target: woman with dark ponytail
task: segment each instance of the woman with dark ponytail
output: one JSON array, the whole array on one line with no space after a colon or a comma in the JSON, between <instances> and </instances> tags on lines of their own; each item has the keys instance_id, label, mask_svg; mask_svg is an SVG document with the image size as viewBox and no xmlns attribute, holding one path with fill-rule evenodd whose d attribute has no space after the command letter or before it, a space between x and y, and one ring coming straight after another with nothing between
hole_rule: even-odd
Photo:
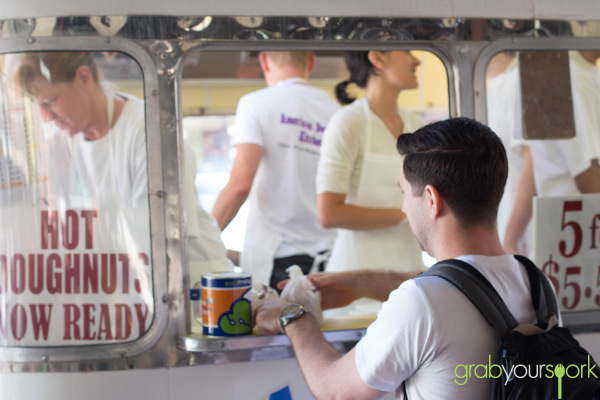
<instances>
[{"instance_id":1,"label":"woman with dark ponytail","mask_svg":"<svg viewBox=\"0 0 600 400\"><path fill-rule=\"evenodd\" d=\"M371 74L375 74L376 70L372 63L369 61L368 56L369 52L348 52L345 56L345 60L347 68L350 73L350 78L336 85L336 97L340 104L346 105L350 104L356 100L354 97L350 97L347 91L348 85L352 83L356 84L360 88L366 88L368 79Z\"/></svg>"},{"instance_id":2,"label":"woman with dark ponytail","mask_svg":"<svg viewBox=\"0 0 600 400\"><path fill-rule=\"evenodd\" d=\"M362 269L390 269L407 271L418 269L423 265L420 247L412 233L405 215L401 209L403 196L397 184L402 161L396 150L396 140L402 133L414 131L424 125L419 117L408 110L398 109L397 100L402 90L418 88L416 69L420 62L408 51L362 51L346 53L345 60L351 77L336 86L336 95L339 102L348 105L336 112L328 124L324 134L317 176L318 210L321 223L325 228L338 228L338 235L327 267L327 271L338 271ZM348 93L350 83L367 90L364 98L357 100Z\"/></svg>"}]
</instances>

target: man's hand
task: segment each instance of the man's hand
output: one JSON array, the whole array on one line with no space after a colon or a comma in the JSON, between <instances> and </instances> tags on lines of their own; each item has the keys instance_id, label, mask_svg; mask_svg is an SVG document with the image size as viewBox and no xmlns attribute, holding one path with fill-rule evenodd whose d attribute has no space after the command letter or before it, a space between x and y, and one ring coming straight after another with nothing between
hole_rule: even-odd
<instances>
[{"instance_id":1,"label":"man's hand","mask_svg":"<svg viewBox=\"0 0 600 400\"><path fill-rule=\"evenodd\" d=\"M348 272L333 273L323 272L312 274L307 276L316 287L320 289L321 295L321 308L324 310L341 307L348 305L362 296L357 284L361 271L350 271ZM289 280L285 280L278 283L278 287L281 291Z\"/></svg>"},{"instance_id":2,"label":"man's hand","mask_svg":"<svg viewBox=\"0 0 600 400\"><path fill-rule=\"evenodd\" d=\"M262 303L258 308L254 310L253 320L257 329L259 334L268 335L283 334L284 332L280 325L279 317L284 308L292 304L289 302L280 298L273 298L275 299L270 299Z\"/></svg>"}]
</instances>

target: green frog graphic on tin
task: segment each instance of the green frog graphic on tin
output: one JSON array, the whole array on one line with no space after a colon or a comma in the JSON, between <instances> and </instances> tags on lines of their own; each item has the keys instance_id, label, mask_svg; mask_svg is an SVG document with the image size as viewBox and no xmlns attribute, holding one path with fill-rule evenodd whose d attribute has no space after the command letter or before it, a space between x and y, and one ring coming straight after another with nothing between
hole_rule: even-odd
<instances>
[{"instance_id":1,"label":"green frog graphic on tin","mask_svg":"<svg viewBox=\"0 0 600 400\"><path fill-rule=\"evenodd\" d=\"M252 329L251 322L251 305L249 301L242 297L234 302L230 308L230 312L222 314L219 318L218 323L220 329L227 335L237 335L250 333Z\"/></svg>"}]
</instances>

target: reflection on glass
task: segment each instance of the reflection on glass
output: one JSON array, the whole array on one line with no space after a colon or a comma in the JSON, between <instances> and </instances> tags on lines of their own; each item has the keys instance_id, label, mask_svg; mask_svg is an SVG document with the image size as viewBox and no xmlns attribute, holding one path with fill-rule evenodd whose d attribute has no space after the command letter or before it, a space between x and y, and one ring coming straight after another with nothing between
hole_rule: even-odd
<instances>
[{"instance_id":1,"label":"reflection on glass","mask_svg":"<svg viewBox=\"0 0 600 400\"><path fill-rule=\"evenodd\" d=\"M194 62L188 62L183 71L182 89L183 121L185 138L192 147L198 164L196 183L203 205L208 211L212 208L217 196L228 180L232 162L235 156L235 148L229 144L235 120L234 114L239 99L244 95L266 87L256 53L240 52L202 52L197 55ZM410 109L418 114L426 123L443 119L448 117L448 87L446 70L440 60L433 54L423 51L412 51L421 61L421 65L417 72L420 85L418 90L408 92L399 98L399 107ZM334 98L334 86L347 75L342 52L317 53L315 69L310 76L310 83L327 91ZM239 251L243 248L247 214L247 204L244 204L238 214L223 232L222 237L227 249ZM357 96L365 95L358 91Z\"/></svg>"},{"instance_id":2,"label":"reflection on glass","mask_svg":"<svg viewBox=\"0 0 600 400\"><path fill-rule=\"evenodd\" d=\"M2 113L0 117L1 168L0 215L0 346L71 346L132 341L142 336L152 324L154 308L150 246L145 122L143 101L121 91L108 91L108 83L101 81L101 65L116 54L85 52L34 52L0 56L2 71L0 83ZM140 69L130 57L119 55L133 68ZM141 81L132 86L141 87Z\"/></svg>"},{"instance_id":3,"label":"reflection on glass","mask_svg":"<svg viewBox=\"0 0 600 400\"><path fill-rule=\"evenodd\" d=\"M600 296L598 285L589 285L597 280L597 262L600 252L597 240L598 210L600 205L600 118L600 73L598 66L600 51L571 51L567 52L538 52L525 62L520 62L517 54L511 52L499 53L488 64L487 100L489 125L502 139L506 147L509 161L509 178L499 212L498 224L507 252L532 254L538 266L542 268L553 284L563 311L597 309ZM565 137L555 131L566 132L560 121L545 128L544 136L526 134L534 123L548 118L571 119L575 137ZM542 109L532 116L522 112L544 103L549 97L552 103L563 103L559 110L552 104L554 111ZM523 81L531 72L547 83L537 88ZM534 63L530 60L558 60L559 57L566 62L562 72L548 62ZM550 95L549 85L566 83L561 93ZM531 234L530 224L534 224L535 238Z\"/></svg>"},{"instance_id":4,"label":"reflection on glass","mask_svg":"<svg viewBox=\"0 0 600 400\"><path fill-rule=\"evenodd\" d=\"M534 161L534 174L537 193L542 196L556 196L586 193L595 193L600 192L600 171L596 163L600 157L600 94L600 76L597 63L600 56L600 51L569 51L569 61L575 130L575 137L570 139L562 139L543 141L539 140L531 141L532 154Z\"/></svg>"},{"instance_id":5,"label":"reflection on glass","mask_svg":"<svg viewBox=\"0 0 600 400\"><path fill-rule=\"evenodd\" d=\"M231 144L231 131L235 119L233 115L209 115L205 116L188 116L183 119L184 138L193 150L197 162L196 169L195 185L199 194L201 205L207 210L211 210L221 189L228 179L235 153L235 149ZM222 239L229 249L240 251L244 243L245 223L247 216L247 206L243 206L235 219L222 234Z\"/></svg>"},{"instance_id":6,"label":"reflection on glass","mask_svg":"<svg viewBox=\"0 0 600 400\"><path fill-rule=\"evenodd\" d=\"M506 149L509 166L509 172L504 194L499 207L498 216L498 230L501 238L505 237L514 206L524 165L529 156L529 149L523 135L521 109L520 80L518 57L516 52L502 52L493 57L487 68L487 100L488 124L501 139ZM528 254L531 248L531 227L527 224L525 231L516 243L512 243L513 251L523 254Z\"/></svg>"}]
</instances>

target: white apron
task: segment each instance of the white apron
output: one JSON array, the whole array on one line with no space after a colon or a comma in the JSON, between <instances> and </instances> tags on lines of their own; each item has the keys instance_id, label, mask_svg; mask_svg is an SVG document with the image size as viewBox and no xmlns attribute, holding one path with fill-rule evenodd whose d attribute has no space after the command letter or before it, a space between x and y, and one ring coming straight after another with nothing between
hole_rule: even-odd
<instances>
[{"instance_id":1,"label":"white apron","mask_svg":"<svg viewBox=\"0 0 600 400\"><path fill-rule=\"evenodd\" d=\"M244 246L240 256L240 265L243 271L252 274L252 283L259 282L268 286L272 272L274 257L276 250L283 240L282 235L277 232L266 224L262 219L254 201L251 200L248 218Z\"/></svg>"},{"instance_id":2,"label":"white apron","mask_svg":"<svg viewBox=\"0 0 600 400\"><path fill-rule=\"evenodd\" d=\"M244 245L240 258L240 265L243 271L252 274L252 282L259 282L268 286L272 273L275 254L279 246L285 239L285 237L267 224L261 217L254 201L251 200ZM313 262L309 273L317 272L319 264L325 261L329 258L330 252L325 252L321 254L317 254L313 251L295 243L293 245L303 253L313 257Z\"/></svg>"},{"instance_id":3,"label":"white apron","mask_svg":"<svg viewBox=\"0 0 600 400\"><path fill-rule=\"evenodd\" d=\"M358 230L338 229L338 234L326 270L334 272L363 269L387 269L403 271L413 270L423 265L421 249L409 226L408 220L404 219L400 224L394 226L369 230ZM364 100L363 107L366 121L364 154L359 185L356 194L349 192L345 202L358 206L374 208L401 208L403 195L398 185L401 166L401 155L385 155L372 152L373 135L383 133L390 135L385 125L370 109L368 102Z\"/></svg>"}]
</instances>

